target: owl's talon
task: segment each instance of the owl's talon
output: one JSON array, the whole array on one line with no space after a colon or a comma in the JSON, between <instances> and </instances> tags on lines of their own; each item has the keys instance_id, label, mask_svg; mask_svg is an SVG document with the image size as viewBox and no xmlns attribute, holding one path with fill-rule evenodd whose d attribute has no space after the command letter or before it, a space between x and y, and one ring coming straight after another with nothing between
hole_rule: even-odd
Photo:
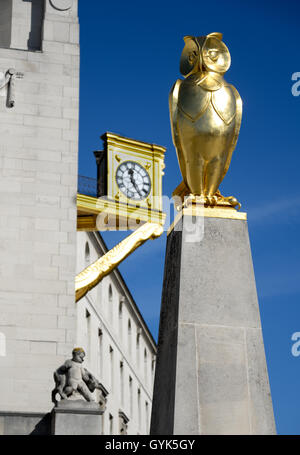
<instances>
[{"instance_id":1,"label":"owl's talon","mask_svg":"<svg viewBox=\"0 0 300 455\"><path fill-rule=\"evenodd\" d=\"M225 197L221 194L219 190L218 190L215 195L215 198L216 196L218 202L225 202L229 203L232 207L237 209L238 210L242 209L241 208L241 205L238 200L234 197L233 196Z\"/></svg>"},{"instance_id":2,"label":"owl's talon","mask_svg":"<svg viewBox=\"0 0 300 455\"><path fill-rule=\"evenodd\" d=\"M230 197L225 198L226 201L230 203L232 207L236 208L237 206L237 210L240 210L241 209L241 205L238 200L234 197L230 196Z\"/></svg>"},{"instance_id":3,"label":"owl's talon","mask_svg":"<svg viewBox=\"0 0 300 455\"><path fill-rule=\"evenodd\" d=\"M196 199L195 195L194 195L190 193L188 196L184 196L183 201L182 199L182 204L179 205L178 211L183 210L181 209L186 208L188 207L194 203L195 203Z\"/></svg>"},{"instance_id":4,"label":"owl's talon","mask_svg":"<svg viewBox=\"0 0 300 455\"><path fill-rule=\"evenodd\" d=\"M218 201L218 199L216 195L212 196L212 201L213 205L216 205Z\"/></svg>"},{"instance_id":5,"label":"owl's talon","mask_svg":"<svg viewBox=\"0 0 300 455\"><path fill-rule=\"evenodd\" d=\"M217 196L215 195L213 196L208 196L204 199L206 199L205 204L211 206L215 206L217 204L218 200Z\"/></svg>"},{"instance_id":6,"label":"owl's talon","mask_svg":"<svg viewBox=\"0 0 300 455\"><path fill-rule=\"evenodd\" d=\"M221 194L219 190L212 196L206 196L202 195L196 196L190 193L191 194L185 196L183 201L179 204L177 204L176 209L179 211L190 206L194 204L198 204L206 206L211 206L211 207L220 205L220 203L224 202L230 204L234 208L241 210L241 205L237 199L233 196L225 197Z\"/></svg>"}]
</instances>

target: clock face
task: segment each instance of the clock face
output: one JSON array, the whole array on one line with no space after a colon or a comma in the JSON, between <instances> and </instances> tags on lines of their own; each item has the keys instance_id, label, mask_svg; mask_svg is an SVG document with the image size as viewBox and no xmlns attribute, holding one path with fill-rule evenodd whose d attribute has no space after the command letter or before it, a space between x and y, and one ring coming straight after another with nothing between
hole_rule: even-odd
<instances>
[{"instance_id":1,"label":"clock face","mask_svg":"<svg viewBox=\"0 0 300 455\"><path fill-rule=\"evenodd\" d=\"M151 182L150 177L148 173L143 166L135 162L130 161L126 161L120 164L116 172L116 181L119 188L126 197L130 199L137 200L142 200L146 198L150 193L151 187Z\"/></svg>"}]
</instances>

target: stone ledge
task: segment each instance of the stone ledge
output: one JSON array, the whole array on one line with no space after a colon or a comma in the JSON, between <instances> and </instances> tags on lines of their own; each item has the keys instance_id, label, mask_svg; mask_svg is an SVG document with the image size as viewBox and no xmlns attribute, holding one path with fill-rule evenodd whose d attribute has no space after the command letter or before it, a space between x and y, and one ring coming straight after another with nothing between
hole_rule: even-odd
<instances>
[{"instance_id":1,"label":"stone ledge","mask_svg":"<svg viewBox=\"0 0 300 455\"><path fill-rule=\"evenodd\" d=\"M100 407L98 403L94 402L87 402L83 400L79 399L80 400L62 400L58 402L57 406L53 408L52 413L76 414L95 415L102 415L104 411Z\"/></svg>"},{"instance_id":2,"label":"stone ledge","mask_svg":"<svg viewBox=\"0 0 300 455\"><path fill-rule=\"evenodd\" d=\"M31 412L23 412L5 411L0 411L0 417L30 417L34 418L37 417L43 418L45 415L45 413Z\"/></svg>"}]
</instances>

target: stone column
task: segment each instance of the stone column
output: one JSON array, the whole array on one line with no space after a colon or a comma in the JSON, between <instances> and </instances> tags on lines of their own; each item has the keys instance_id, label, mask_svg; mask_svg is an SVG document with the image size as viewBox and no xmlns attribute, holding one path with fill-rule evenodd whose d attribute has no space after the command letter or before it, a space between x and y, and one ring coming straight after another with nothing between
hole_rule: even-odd
<instances>
[{"instance_id":1,"label":"stone column","mask_svg":"<svg viewBox=\"0 0 300 455\"><path fill-rule=\"evenodd\" d=\"M158 346L158 353L153 400L151 430L152 435L178 435L275 434L275 428L257 297L248 233L246 214L232 213L232 219L209 216L193 216L187 209L168 234Z\"/></svg>"}]
</instances>

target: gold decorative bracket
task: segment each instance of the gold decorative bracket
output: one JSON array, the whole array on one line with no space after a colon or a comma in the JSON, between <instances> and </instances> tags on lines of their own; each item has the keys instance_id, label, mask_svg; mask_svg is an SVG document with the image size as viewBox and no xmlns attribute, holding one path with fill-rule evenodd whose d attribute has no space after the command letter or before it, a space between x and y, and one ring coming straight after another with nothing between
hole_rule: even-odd
<instances>
[{"instance_id":1,"label":"gold decorative bracket","mask_svg":"<svg viewBox=\"0 0 300 455\"><path fill-rule=\"evenodd\" d=\"M99 259L76 276L75 282L76 302L77 302L99 283L103 278L111 272L127 257L140 246L150 239L152 240L161 236L163 232L163 226L160 224L147 222L139 228L100 258Z\"/></svg>"}]
</instances>

